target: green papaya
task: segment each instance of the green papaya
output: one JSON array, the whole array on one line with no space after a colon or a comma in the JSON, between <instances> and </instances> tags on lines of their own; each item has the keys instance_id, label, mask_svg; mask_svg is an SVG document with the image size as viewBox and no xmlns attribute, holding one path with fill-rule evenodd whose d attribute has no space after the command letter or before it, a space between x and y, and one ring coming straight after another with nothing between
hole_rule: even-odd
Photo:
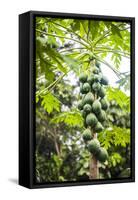
<instances>
[{"instance_id":1,"label":"green papaya","mask_svg":"<svg viewBox=\"0 0 138 200\"><path fill-rule=\"evenodd\" d=\"M84 110L81 111L83 118L86 118L87 114Z\"/></svg>"},{"instance_id":2,"label":"green papaya","mask_svg":"<svg viewBox=\"0 0 138 200\"><path fill-rule=\"evenodd\" d=\"M92 105L92 109L95 114L99 113L101 110L101 102L100 104L99 100L95 100Z\"/></svg>"},{"instance_id":3,"label":"green papaya","mask_svg":"<svg viewBox=\"0 0 138 200\"><path fill-rule=\"evenodd\" d=\"M94 83L95 79L94 74L92 74L88 77L87 81L90 85Z\"/></svg>"},{"instance_id":4,"label":"green papaya","mask_svg":"<svg viewBox=\"0 0 138 200\"><path fill-rule=\"evenodd\" d=\"M96 126L94 128L95 132L99 133L100 132L103 130L103 127L101 123L99 122L97 122Z\"/></svg>"},{"instance_id":5,"label":"green papaya","mask_svg":"<svg viewBox=\"0 0 138 200\"><path fill-rule=\"evenodd\" d=\"M104 122L106 119L106 114L104 110L101 110L99 114L98 112L97 118L98 116L98 120L101 122Z\"/></svg>"},{"instance_id":6,"label":"green papaya","mask_svg":"<svg viewBox=\"0 0 138 200\"><path fill-rule=\"evenodd\" d=\"M92 139L92 135L90 129L86 129L83 133L82 138L83 136L84 141L88 141Z\"/></svg>"},{"instance_id":7,"label":"green papaya","mask_svg":"<svg viewBox=\"0 0 138 200\"><path fill-rule=\"evenodd\" d=\"M92 85L92 89L96 92L98 92L100 90L101 86L99 82L94 82Z\"/></svg>"},{"instance_id":8,"label":"green papaya","mask_svg":"<svg viewBox=\"0 0 138 200\"><path fill-rule=\"evenodd\" d=\"M108 80L104 75L101 80L101 84L106 85L108 85Z\"/></svg>"},{"instance_id":9,"label":"green papaya","mask_svg":"<svg viewBox=\"0 0 138 200\"><path fill-rule=\"evenodd\" d=\"M86 124L89 126L94 127L96 125L97 121L97 120L96 116L92 113L91 113L87 115L86 120Z\"/></svg>"},{"instance_id":10,"label":"green papaya","mask_svg":"<svg viewBox=\"0 0 138 200\"><path fill-rule=\"evenodd\" d=\"M81 73L79 77L79 81L83 83L85 83L87 80L87 74L83 73Z\"/></svg>"},{"instance_id":11,"label":"green papaya","mask_svg":"<svg viewBox=\"0 0 138 200\"><path fill-rule=\"evenodd\" d=\"M94 139L90 141L88 145L88 148L89 152L95 155L100 151L100 144L98 140L96 139Z\"/></svg>"},{"instance_id":12,"label":"green papaya","mask_svg":"<svg viewBox=\"0 0 138 200\"><path fill-rule=\"evenodd\" d=\"M104 98L103 97L100 101L101 105L103 110L107 110L109 105L108 106L108 101Z\"/></svg>"},{"instance_id":13,"label":"green papaya","mask_svg":"<svg viewBox=\"0 0 138 200\"><path fill-rule=\"evenodd\" d=\"M103 163L104 162L108 159L108 154L106 150L106 149L101 147L97 155L97 159L101 162Z\"/></svg>"},{"instance_id":14,"label":"green papaya","mask_svg":"<svg viewBox=\"0 0 138 200\"><path fill-rule=\"evenodd\" d=\"M100 82L101 78L102 77L98 74L95 74L94 79L95 82Z\"/></svg>"},{"instance_id":15,"label":"green papaya","mask_svg":"<svg viewBox=\"0 0 138 200\"><path fill-rule=\"evenodd\" d=\"M81 99L78 103L78 109L81 110L83 109L84 104L82 100Z\"/></svg>"},{"instance_id":16,"label":"green papaya","mask_svg":"<svg viewBox=\"0 0 138 200\"><path fill-rule=\"evenodd\" d=\"M102 98L105 96L105 91L103 87L99 87L101 88L98 90L98 96Z\"/></svg>"},{"instance_id":17,"label":"green papaya","mask_svg":"<svg viewBox=\"0 0 138 200\"><path fill-rule=\"evenodd\" d=\"M88 104L92 105L93 101L94 101L94 97L92 93L90 91L89 94L88 92L84 98L83 102L85 103L83 104Z\"/></svg>"},{"instance_id":18,"label":"green papaya","mask_svg":"<svg viewBox=\"0 0 138 200\"><path fill-rule=\"evenodd\" d=\"M83 87L82 89L84 93L88 93L91 89L90 85L88 84L90 83L85 83L84 82Z\"/></svg>"},{"instance_id":19,"label":"green papaya","mask_svg":"<svg viewBox=\"0 0 138 200\"><path fill-rule=\"evenodd\" d=\"M91 105L89 104L85 104L83 108L83 111L87 113L90 113L92 109Z\"/></svg>"}]
</instances>

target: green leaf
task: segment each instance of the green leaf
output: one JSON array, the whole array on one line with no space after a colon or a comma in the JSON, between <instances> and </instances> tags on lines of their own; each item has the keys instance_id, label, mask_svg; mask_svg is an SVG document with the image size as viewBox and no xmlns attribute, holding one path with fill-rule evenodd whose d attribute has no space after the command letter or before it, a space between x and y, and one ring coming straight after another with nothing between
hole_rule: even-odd
<instances>
[{"instance_id":1,"label":"green leaf","mask_svg":"<svg viewBox=\"0 0 138 200\"><path fill-rule=\"evenodd\" d=\"M49 93L44 96L41 104L44 108L49 114L55 110L59 112L60 110L60 103L58 99L50 93Z\"/></svg>"},{"instance_id":2,"label":"green leaf","mask_svg":"<svg viewBox=\"0 0 138 200\"><path fill-rule=\"evenodd\" d=\"M121 36L120 30L116 25L112 24L111 26L111 30L113 34L119 36L122 40L122 34Z\"/></svg>"},{"instance_id":3,"label":"green leaf","mask_svg":"<svg viewBox=\"0 0 138 200\"><path fill-rule=\"evenodd\" d=\"M63 112L60 114L59 114L52 119L51 122L52 123L59 123L63 122L68 125L72 127L76 126L78 127L82 127L83 125L83 119L80 113L81 112L75 111L69 111L67 112Z\"/></svg>"},{"instance_id":4,"label":"green leaf","mask_svg":"<svg viewBox=\"0 0 138 200\"><path fill-rule=\"evenodd\" d=\"M130 112L130 97L128 96L123 92L119 89L118 88L108 87L107 90L107 96L108 100L115 100L119 105L122 109L128 112Z\"/></svg>"},{"instance_id":5,"label":"green leaf","mask_svg":"<svg viewBox=\"0 0 138 200\"><path fill-rule=\"evenodd\" d=\"M93 41L98 34L99 26L99 21L90 21L90 30L92 37L92 39Z\"/></svg>"},{"instance_id":6,"label":"green leaf","mask_svg":"<svg viewBox=\"0 0 138 200\"><path fill-rule=\"evenodd\" d=\"M119 146L126 147L127 144L130 144L130 129L122 128L114 126L113 126L111 127L109 128L111 129L107 129L100 133L99 133L98 137L101 144L101 145L107 149L114 145L115 146Z\"/></svg>"}]
</instances>

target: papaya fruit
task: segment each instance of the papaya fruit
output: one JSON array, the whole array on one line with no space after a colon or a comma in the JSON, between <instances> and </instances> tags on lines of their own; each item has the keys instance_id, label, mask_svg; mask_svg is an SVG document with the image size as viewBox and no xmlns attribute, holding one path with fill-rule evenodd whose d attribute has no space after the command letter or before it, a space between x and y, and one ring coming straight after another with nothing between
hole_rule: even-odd
<instances>
[{"instance_id":1,"label":"papaya fruit","mask_svg":"<svg viewBox=\"0 0 138 200\"><path fill-rule=\"evenodd\" d=\"M94 83L95 79L94 74L92 74L88 77L87 81L90 85Z\"/></svg>"},{"instance_id":2,"label":"papaya fruit","mask_svg":"<svg viewBox=\"0 0 138 200\"><path fill-rule=\"evenodd\" d=\"M108 154L106 150L106 149L101 147L98 153L97 154L97 159L101 162L103 163L104 162L108 159Z\"/></svg>"},{"instance_id":3,"label":"papaya fruit","mask_svg":"<svg viewBox=\"0 0 138 200\"><path fill-rule=\"evenodd\" d=\"M84 141L88 141L92 139L92 135L90 129L86 129L83 133L82 136L84 140Z\"/></svg>"},{"instance_id":4,"label":"papaya fruit","mask_svg":"<svg viewBox=\"0 0 138 200\"><path fill-rule=\"evenodd\" d=\"M99 133L100 132L103 130L103 127L101 123L99 122L97 122L96 126L94 128L95 132Z\"/></svg>"},{"instance_id":5,"label":"papaya fruit","mask_svg":"<svg viewBox=\"0 0 138 200\"><path fill-rule=\"evenodd\" d=\"M84 110L81 111L83 118L86 118L87 114Z\"/></svg>"},{"instance_id":6,"label":"papaya fruit","mask_svg":"<svg viewBox=\"0 0 138 200\"><path fill-rule=\"evenodd\" d=\"M91 89L91 88L89 84L90 83L84 83L82 89L84 94L85 92L85 94L88 93Z\"/></svg>"},{"instance_id":7,"label":"papaya fruit","mask_svg":"<svg viewBox=\"0 0 138 200\"><path fill-rule=\"evenodd\" d=\"M98 116L98 120L101 122L104 122L106 119L106 114L104 110L101 110L99 114L98 112L97 118Z\"/></svg>"},{"instance_id":8,"label":"papaya fruit","mask_svg":"<svg viewBox=\"0 0 138 200\"><path fill-rule=\"evenodd\" d=\"M105 96L105 91L103 87L99 87L101 88L98 90L98 96L102 98Z\"/></svg>"},{"instance_id":9,"label":"papaya fruit","mask_svg":"<svg viewBox=\"0 0 138 200\"><path fill-rule=\"evenodd\" d=\"M100 144L98 140L96 139L94 139L90 141L88 145L88 148L89 152L95 155L100 151Z\"/></svg>"},{"instance_id":10,"label":"papaya fruit","mask_svg":"<svg viewBox=\"0 0 138 200\"><path fill-rule=\"evenodd\" d=\"M101 78L102 77L98 74L95 74L94 79L95 82L100 82Z\"/></svg>"},{"instance_id":11,"label":"papaya fruit","mask_svg":"<svg viewBox=\"0 0 138 200\"><path fill-rule=\"evenodd\" d=\"M101 110L101 102L100 104L99 100L95 100L92 105L92 111L96 114L100 112Z\"/></svg>"},{"instance_id":12,"label":"papaya fruit","mask_svg":"<svg viewBox=\"0 0 138 200\"><path fill-rule=\"evenodd\" d=\"M96 125L97 121L97 120L96 116L92 113L91 113L87 115L86 118L86 124L89 126L94 127Z\"/></svg>"},{"instance_id":13,"label":"papaya fruit","mask_svg":"<svg viewBox=\"0 0 138 200\"><path fill-rule=\"evenodd\" d=\"M107 110L109 105L107 100L104 98L103 97L100 101L101 105L103 110Z\"/></svg>"},{"instance_id":14,"label":"papaya fruit","mask_svg":"<svg viewBox=\"0 0 138 200\"><path fill-rule=\"evenodd\" d=\"M104 75L101 80L101 84L106 85L108 85L108 80Z\"/></svg>"},{"instance_id":15,"label":"papaya fruit","mask_svg":"<svg viewBox=\"0 0 138 200\"><path fill-rule=\"evenodd\" d=\"M92 105L93 101L94 101L94 97L92 93L90 92L86 94L83 101L85 103L83 104L88 104Z\"/></svg>"},{"instance_id":16,"label":"papaya fruit","mask_svg":"<svg viewBox=\"0 0 138 200\"><path fill-rule=\"evenodd\" d=\"M89 104L85 104L83 108L83 111L87 113L90 113L92 109L91 105Z\"/></svg>"},{"instance_id":17,"label":"papaya fruit","mask_svg":"<svg viewBox=\"0 0 138 200\"><path fill-rule=\"evenodd\" d=\"M92 84L92 88L94 91L95 92L99 93L97 92L100 90L101 86L99 82L95 82Z\"/></svg>"},{"instance_id":18,"label":"papaya fruit","mask_svg":"<svg viewBox=\"0 0 138 200\"><path fill-rule=\"evenodd\" d=\"M87 74L83 73L81 73L79 77L79 81L82 83L85 83L87 80Z\"/></svg>"},{"instance_id":19,"label":"papaya fruit","mask_svg":"<svg viewBox=\"0 0 138 200\"><path fill-rule=\"evenodd\" d=\"M78 109L81 110L83 109L84 104L82 100L81 99L78 103Z\"/></svg>"}]
</instances>

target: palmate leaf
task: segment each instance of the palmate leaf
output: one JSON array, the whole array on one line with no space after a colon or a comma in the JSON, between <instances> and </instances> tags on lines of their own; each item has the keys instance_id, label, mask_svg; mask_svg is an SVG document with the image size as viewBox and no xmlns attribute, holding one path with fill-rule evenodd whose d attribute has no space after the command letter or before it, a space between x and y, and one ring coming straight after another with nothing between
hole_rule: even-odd
<instances>
[{"instance_id":1,"label":"palmate leaf","mask_svg":"<svg viewBox=\"0 0 138 200\"><path fill-rule=\"evenodd\" d=\"M92 21L94 20L90 21L90 32L92 36L92 39L93 41L98 34L98 31L100 26L100 22L98 21Z\"/></svg>"},{"instance_id":2,"label":"palmate leaf","mask_svg":"<svg viewBox=\"0 0 138 200\"><path fill-rule=\"evenodd\" d=\"M117 88L109 87L107 89L107 96L108 100L115 100L122 109L123 110L127 112L130 112L130 97L128 96L123 92Z\"/></svg>"},{"instance_id":3,"label":"palmate leaf","mask_svg":"<svg viewBox=\"0 0 138 200\"><path fill-rule=\"evenodd\" d=\"M51 122L52 123L62 123L62 122L72 127L77 127L75 126L80 127L84 126L83 125L83 119L80 113L81 112L79 112L75 110L71 111L65 112L63 112L60 114L59 114L52 119Z\"/></svg>"},{"instance_id":4,"label":"palmate leaf","mask_svg":"<svg viewBox=\"0 0 138 200\"><path fill-rule=\"evenodd\" d=\"M122 40L122 34L121 36L120 29L118 28L119 27L113 24L111 26L111 30L113 34L119 36Z\"/></svg>"},{"instance_id":5,"label":"palmate leaf","mask_svg":"<svg viewBox=\"0 0 138 200\"><path fill-rule=\"evenodd\" d=\"M117 146L127 147L125 146L128 144L130 144L130 129L122 128L114 126L110 127L110 129L107 129L100 133L99 132L98 138L102 146L106 148L107 149L111 147L112 145Z\"/></svg>"},{"instance_id":6,"label":"palmate leaf","mask_svg":"<svg viewBox=\"0 0 138 200\"><path fill-rule=\"evenodd\" d=\"M114 154L113 152L109 158L109 163L114 167L118 164L122 162L122 158L120 154L116 152Z\"/></svg>"},{"instance_id":7,"label":"palmate leaf","mask_svg":"<svg viewBox=\"0 0 138 200\"><path fill-rule=\"evenodd\" d=\"M64 61L61 54L57 51L51 47L51 45L47 43L47 39L46 38L38 37L36 39L36 48L37 56L38 54L40 61L40 66L41 64L41 63L46 62L52 65L52 63L55 63L59 71L66 73L67 69L64 67L63 66L62 62L64 62ZM49 61L46 60L46 55L49 59ZM43 68L43 65L42 66Z\"/></svg>"},{"instance_id":8,"label":"palmate leaf","mask_svg":"<svg viewBox=\"0 0 138 200\"><path fill-rule=\"evenodd\" d=\"M49 93L44 96L41 104L44 108L49 114L53 112L55 110L59 112L60 110L60 103L58 99L54 96L53 97L52 93L49 92Z\"/></svg>"}]
</instances>

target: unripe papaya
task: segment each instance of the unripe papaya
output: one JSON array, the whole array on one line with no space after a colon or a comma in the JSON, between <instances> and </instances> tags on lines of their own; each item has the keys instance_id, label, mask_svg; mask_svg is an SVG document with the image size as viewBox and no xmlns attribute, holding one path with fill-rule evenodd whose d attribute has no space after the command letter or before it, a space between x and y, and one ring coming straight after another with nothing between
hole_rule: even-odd
<instances>
[{"instance_id":1,"label":"unripe papaya","mask_svg":"<svg viewBox=\"0 0 138 200\"><path fill-rule=\"evenodd\" d=\"M101 80L101 84L106 85L108 85L108 80L104 75Z\"/></svg>"},{"instance_id":2,"label":"unripe papaya","mask_svg":"<svg viewBox=\"0 0 138 200\"><path fill-rule=\"evenodd\" d=\"M88 104L92 105L93 101L94 101L94 97L92 93L90 91L89 94L88 92L84 98L83 102L85 103L83 104Z\"/></svg>"},{"instance_id":3,"label":"unripe papaya","mask_svg":"<svg viewBox=\"0 0 138 200\"><path fill-rule=\"evenodd\" d=\"M101 102L100 104L99 100L95 100L92 105L92 109L95 114L99 113L101 110Z\"/></svg>"},{"instance_id":4,"label":"unripe papaya","mask_svg":"<svg viewBox=\"0 0 138 200\"><path fill-rule=\"evenodd\" d=\"M100 151L100 144L98 140L96 139L94 139L90 141L88 145L88 149L90 152L91 153L95 155Z\"/></svg>"},{"instance_id":5,"label":"unripe papaya","mask_svg":"<svg viewBox=\"0 0 138 200\"><path fill-rule=\"evenodd\" d=\"M82 89L84 93L88 93L91 89L90 85L88 84L90 83L84 83Z\"/></svg>"},{"instance_id":6,"label":"unripe papaya","mask_svg":"<svg viewBox=\"0 0 138 200\"><path fill-rule=\"evenodd\" d=\"M83 137L84 141L88 141L92 139L92 135L90 129L86 129L83 133Z\"/></svg>"},{"instance_id":7,"label":"unripe papaya","mask_svg":"<svg viewBox=\"0 0 138 200\"><path fill-rule=\"evenodd\" d=\"M100 91L101 86L99 82L94 82L92 85L92 89L96 92L98 93L99 89Z\"/></svg>"},{"instance_id":8,"label":"unripe papaya","mask_svg":"<svg viewBox=\"0 0 138 200\"><path fill-rule=\"evenodd\" d=\"M101 104L103 110L107 110L109 105L107 100L104 98L103 98L100 100Z\"/></svg>"},{"instance_id":9,"label":"unripe papaya","mask_svg":"<svg viewBox=\"0 0 138 200\"><path fill-rule=\"evenodd\" d=\"M102 77L98 74L95 74L94 79L95 82L100 82L101 78Z\"/></svg>"},{"instance_id":10,"label":"unripe papaya","mask_svg":"<svg viewBox=\"0 0 138 200\"><path fill-rule=\"evenodd\" d=\"M81 73L79 77L79 81L83 83L87 81L87 74L83 73Z\"/></svg>"},{"instance_id":11,"label":"unripe papaya","mask_svg":"<svg viewBox=\"0 0 138 200\"><path fill-rule=\"evenodd\" d=\"M86 120L86 124L89 126L94 127L96 125L97 121L97 120L96 116L92 113L91 113L87 115Z\"/></svg>"},{"instance_id":12,"label":"unripe papaya","mask_svg":"<svg viewBox=\"0 0 138 200\"><path fill-rule=\"evenodd\" d=\"M83 111L87 113L90 113L92 109L93 108L89 105L91 104L85 104L83 108Z\"/></svg>"},{"instance_id":13,"label":"unripe papaya","mask_svg":"<svg viewBox=\"0 0 138 200\"><path fill-rule=\"evenodd\" d=\"M108 159L108 154L105 148L100 148L100 150L97 155L97 159L101 162L103 163L104 162Z\"/></svg>"},{"instance_id":14,"label":"unripe papaya","mask_svg":"<svg viewBox=\"0 0 138 200\"><path fill-rule=\"evenodd\" d=\"M98 119L100 122L104 122L106 119L106 114L104 110L101 110L99 114L97 115Z\"/></svg>"},{"instance_id":15,"label":"unripe papaya","mask_svg":"<svg viewBox=\"0 0 138 200\"><path fill-rule=\"evenodd\" d=\"M92 74L88 77L87 81L90 85L94 83L95 77L94 79L94 74Z\"/></svg>"},{"instance_id":16,"label":"unripe papaya","mask_svg":"<svg viewBox=\"0 0 138 200\"><path fill-rule=\"evenodd\" d=\"M102 98L105 96L105 91L103 87L99 87L101 88L98 90L98 96Z\"/></svg>"},{"instance_id":17,"label":"unripe papaya","mask_svg":"<svg viewBox=\"0 0 138 200\"><path fill-rule=\"evenodd\" d=\"M97 122L96 126L94 128L95 132L99 133L100 132L103 130L103 127L101 123L99 122Z\"/></svg>"},{"instance_id":18,"label":"unripe papaya","mask_svg":"<svg viewBox=\"0 0 138 200\"><path fill-rule=\"evenodd\" d=\"M84 104L82 100L81 99L78 103L78 109L81 110L83 109Z\"/></svg>"},{"instance_id":19,"label":"unripe papaya","mask_svg":"<svg viewBox=\"0 0 138 200\"><path fill-rule=\"evenodd\" d=\"M81 111L83 118L86 118L87 114L84 110Z\"/></svg>"}]
</instances>

